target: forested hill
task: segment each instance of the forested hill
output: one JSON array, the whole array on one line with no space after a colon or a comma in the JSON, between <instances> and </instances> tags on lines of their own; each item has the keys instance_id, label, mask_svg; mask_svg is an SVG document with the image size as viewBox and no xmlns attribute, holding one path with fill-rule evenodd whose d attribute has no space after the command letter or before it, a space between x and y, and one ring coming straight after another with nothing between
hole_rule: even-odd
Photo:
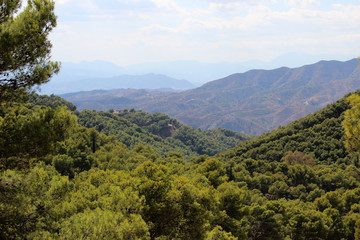
<instances>
[{"instance_id":1,"label":"forested hill","mask_svg":"<svg viewBox=\"0 0 360 240\"><path fill-rule=\"evenodd\" d=\"M281 127L268 133L262 135L252 140L240 143L237 147L229 150L222 154L222 158L226 161L230 159L244 160L249 158L262 161L271 162L279 162L289 153L297 151L305 154L309 154L318 164L349 163L354 160L353 158L345 148L344 141L344 131L342 125L344 118L344 112L350 107L345 97L314 113L293 122L286 126ZM358 90L356 94L360 93Z\"/></svg>"},{"instance_id":2,"label":"forested hill","mask_svg":"<svg viewBox=\"0 0 360 240\"><path fill-rule=\"evenodd\" d=\"M81 109L107 109L112 108L116 109L131 108L141 109L148 112L159 112L167 114L190 126L203 129L208 129L220 127L250 134L260 134L276 128L280 125L284 126L295 120L314 112L341 98L350 91L360 88L360 81L359 62L356 58L346 62L332 61L321 61L317 63L296 68L281 68L270 70L253 70L243 73L234 74L208 83L198 88L178 93L167 93L162 95L149 93L140 97L116 91L101 94L85 92L64 96L67 100L71 101ZM106 98L101 96L106 94ZM109 99L114 99L110 103Z\"/></svg>"},{"instance_id":3,"label":"forested hill","mask_svg":"<svg viewBox=\"0 0 360 240\"><path fill-rule=\"evenodd\" d=\"M236 145L244 140L250 139L250 136L225 129L220 128L202 131L182 124L175 119L171 118L165 114L157 113L152 114L141 111L137 111L133 109L120 111L111 110L106 112L85 110L78 112L73 104L57 96L51 95L51 96L32 94L29 101L37 105L43 105L51 107L65 106L74 112L78 119L79 124L88 128L93 128L102 133L115 136L118 140L131 149L140 144L151 146L157 152L164 156L172 152L179 152L188 160L193 157L204 154L212 156Z\"/></svg>"},{"instance_id":4,"label":"forested hill","mask_svg":"<svg viewBox=\"0 0 360 240\"><path fill-rule=\"evenodd\" d=\"M360 176L358 152L350 153L344 148L341 122L349 104L344 98L313 114L257 138L241 143L236 147L212 157L201 155L186 162L180 152L170 152L166 154L155 144L148 146L141 144L129 148L117 139L126 139L127 135L137 137L131 140L157 139L166 145L166 131L162 130L164 126L170 130L183 127L176 121L162 114L150 114L132 109L118 113L89 111L77 112L72 104L54 96L34 96L29 97L33 103L9 102L0 104L0 239L138 239L150 240L163 239L235 240L302 239L360 239ZM359 104L352 107L355 129L360 117L360 97L355 99ZM181 146L208 149L199 142L183 141ZM203 132L188 127L184 133L195 131L199 137ZM106 136L95 129L115 136ZM224 129L223 135L232 135ZM79 121L91 128L80 126ZM210 136L216 141L217 134Z\"/></svg>"}]
</instances>

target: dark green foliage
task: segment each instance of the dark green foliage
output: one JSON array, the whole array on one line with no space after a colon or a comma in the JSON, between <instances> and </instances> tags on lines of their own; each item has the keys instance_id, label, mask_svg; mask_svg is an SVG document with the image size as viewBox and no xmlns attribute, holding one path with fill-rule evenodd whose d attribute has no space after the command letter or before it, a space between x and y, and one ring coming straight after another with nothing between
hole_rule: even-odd
<instances>
[{"instance_id":1,"label":"dark green foliage","mask_svg":"<svg viewBox=\"0 0 360 240\"><path fill-rule=\"evenodd\" d=\"M161 113L157 113L151 114L141 111L136 111L132 108L130 111L124 110L117 114L118 116L122 117L139 126L145 129L151 133L159 136L163 138L171 137L172 131L176 131L182 124L177 121L176 119L170 118L166 115Z\"/></svg>"},{"instance_id":2,"label":"dark green foliage","mask_svg":"<svg viewBox=\"0 0 360 240\"><path fill-rule=\"evenodd\" d=\"M80 124L88 128L93 127L98 131L107 135L112 135L116 137L118 141L124 143L127 147L132 148L139 144L149 145L153 147L156 151L163 155L169 154L171 152L180 152L189 159L197 154L188 147L184 146L184 148L174 143L167 141L161 137L150 132L144 128L137 125L124 118L118 116L109 112L100 112L84 110L77 114Z\"/></svg>"},{"instance_id":3,"label":"dark green foliage","mask_svg":"<svg viewBox=\"0 0 360 240\"><path fill-rule=\"evenodd\" d=\"M125 109L117 115L123 117L154 134L160 136L168 142L177 146L181 147L181 149L188 148L192 151L200 155L204 154L212 156L229 148L237 145L241 141L250 139L250 136L225 129L220 128L203 131L179 123L176 119L170 118L167 115L159 113L150 114L142 111L137 111L133 109L129 111Z\"/></svg>"},{"instance_id":4,"label":"dark green foliage","mask_svg":"<svg viewBox=\"0 0 360 240\"><path fill-rule=\"evenodd\" d=\"M29 104L8 103L0 105L0 168L17 168L28 167L31 163L33 158L40 158L55 152L57 142L64 140L67 133L76 125L76 118L63 108L59 107L55 108L40 107Z\"/></svg>"},{"instance_id":5,"label":"dark green foliage","mask_svg":"<svg viewBox=\"0 0 360 240\"><path fill-rule=\"evenodd\" d=\"M342 112L348 108L346 103L342 100L317 113L274 131L239 145L218 156L198 155L191 151L203 151L233 142L240 136L222 129L203 131L184 126L162 114L149 114L133 110L124 113L125 118L111 112L82 111L72 113L63 106L54 108L30 104L3 104L0 110L0 144L2 165L0 172L0 239L192 239L255 239L360 239L360 171L357 164L357 155L351 155L344 149L341 126ZM165 139L159 129L170 124L178 129ZM189 161L184 160L187 156L170 150L184 149L196 156ZM221 144L215 145L216 139L222 139ZM50 107L56 98L51 96ZM60 100L55 106L66 104ZM47 105L45 96L41 105ZM36 129L35 134L28 129ZM75 114L80 118L78 124ZM15 133L22 137L16 139Z\"/></svg>"},{"instance_id":6,"label":"dark green foliage","mask_svg":"<svg viewBox=\"0 0 360 240\"><path fill-rule=\"evenodd\" d=\"M242 134L236 133L230 130L218 129L203 131L187 126L183 125L176 120L168 117L167 115L158 113L151 114L132 109L130 110L124 110L118 114L111 111L107 112L101 112L84 110L77 114L80 124L89 128L93 127L98 131L107 135L114 135L120 141L131 148L140 143L152 146L158 152L163 155L167 155L171 152L179 152L188 159L195 156L205 154L212 156L231 147L235 146L240 142L251 137Z\"/></svg>"},{"instance_id":7,"label":"dark green foliage","mask_svg":"<svg viewBox=\"0 0 360 240\"><path fill-rule=\"evenodd\" d=\"M52 46L48 38L50 33L56 25L56 17L54 13L55 2L50 0L29 0L27 5L19 12L22 1L18 0L6 0L0 2L0 53L0 101L15 100L17 94L25 89L30 89L34 86L36 86L48 81L51 76L59 71L59 62L50 62L50 52Z\"/></svg>"},{"instance_id":8,"label":"dark green foliage","mask_svg":"<svg viewBox=\"0 0 360 240\"><path fill-rule=\"evenodd\" d=\"M344 131L341 123L344 117L344 112L350 107L344 98L321 110L304 118L297 120L285 127L281 127L278 129L249 141L241 143L239 146L226 152L222 156L227 159L231 158L242 159L251 158L257 160L264 160L268 162L278 162L290 152L298 151L307 154L312 154L318 163L329 164L338 162L341 163L351 163L352 157L345 148L343 140Z\"/></svg>"},{"instance_id":9,"label":"dark green foliage","mask_svg":"<svg viewBox=\"0 0 360 240\"><path fill-rule=\"evenodd\" d=\"M69 110L74 112L78 117L78 120L81 125L89 128L93 128L98 131L107 135L113 135L121 142L131 148L139 144L150 145L158 152L164 156L172 152L179 152L188 159L203 154L212 156L229 148L236 146L239 142L251 138L249 136L224 129L215 129L203 131L187 126L183 125L176 120L164 114L158 113L151 114L133 109L116 112L112 109L107 112L101 112L85 110L78 112L73 104L59 97L53 95L49 96L44 95L30 94L29 101L37 105L42 105L51 107L66 106Z\"/></svg>"},{"instance_id":10,"label":"dark green foliage","mask_svg":"<svg viewBox=\"0 0 360 240\"><path fill-rule=\"evenodd\" d=\"M40 95L33 93L31 93L28 98L29 98L28 101L36 105L47 106L53 108L55 108L61 106L66 106L68 110L73 111L77 110L76 109L76 106L60 97L53 95L53 94L49 96L45 95Z\"/></svg>"}]
</instances>

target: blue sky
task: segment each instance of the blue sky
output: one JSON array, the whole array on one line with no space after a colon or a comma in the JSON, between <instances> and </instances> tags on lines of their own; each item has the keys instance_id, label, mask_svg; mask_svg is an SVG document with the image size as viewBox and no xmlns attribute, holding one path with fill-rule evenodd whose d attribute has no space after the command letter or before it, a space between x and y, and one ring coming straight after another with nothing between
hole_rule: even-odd
<instances>
[{"instance_id":1,"label":"blue sky","mask_svg":"<svg viewBox=\"0 0 360 240\"><path fill-rule=\"evenodd\" d=\"M360 56L360 0L193 0L55 0L58 19L58 26L51 35L53 46L52 54L54 59L65 62L72 62L102 60L109 61L122 66L145 62L173 61L178 60L195 60L203 62L240 62L254 60L268 61L281 55L289 53L301 53L315 55L325 59L329 57L340 60Z\"/></svg>"}]
</instances>

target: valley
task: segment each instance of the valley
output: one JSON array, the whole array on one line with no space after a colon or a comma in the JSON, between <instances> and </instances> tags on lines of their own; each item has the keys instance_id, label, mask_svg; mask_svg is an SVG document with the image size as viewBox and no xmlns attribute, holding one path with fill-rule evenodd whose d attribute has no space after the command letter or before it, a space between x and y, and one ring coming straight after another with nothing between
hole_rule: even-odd
<instances>
[{"instance_id":1,"label":"valley","mask_svg":"<svg viewBox=\"0 0 360 240\"><path fill-rule=\"evenodd\" d=\"M356 58L345 62L335 61L321 61L317 63L296 68L280 68L272 70L253 70L243 73L234 74L227 77L209 82L198 88L180 92L162 92L150 90L131 89L127 90L123 89L104 91L82 92L60 95L66 99L72 102L80 109L92 109L105 111L109 109L128 109L133 108L153 113L158 112L167 114L185 124L205 130L220 127L248 134L260 134L285 125L297 119L324 107L340 98L347 93L360 88L360 72L358 67L359 63Z\"/></svg>"}]
</instances>

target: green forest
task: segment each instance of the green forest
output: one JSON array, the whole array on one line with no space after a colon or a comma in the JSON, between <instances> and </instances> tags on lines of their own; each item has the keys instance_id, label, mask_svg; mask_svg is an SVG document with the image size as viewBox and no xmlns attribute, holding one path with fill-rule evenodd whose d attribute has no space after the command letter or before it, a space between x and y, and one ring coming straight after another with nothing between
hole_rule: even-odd
<instances>
[{"instance_id":1,"label":"green forest","mask_svg":"<svg viewBox=\"0 0 360 240\"><path fill-rule=\"evenodd\" d=\"M84 110L79 112L73 104L53 95L49 96L35 94L31 89L44 83L59 70L60 64L49 60L51 44L47 37L52 28L56 26L56 17L53 12L54 1L34 0L20 13L16 12L20 6L20 0L1 1L0 30L0 49L1 53L0 63L0 239L147 239L151 240L182 239L228 240L243 239L259 240L266 239L297 239L301 240L324 239L360 239L360 164L359 160L360 142L360 91L350 94L321 110L270 132L257 137L245 135L222 129L204 131L187 126L161 113L152 114L133 109L102 112Z\"/></svg>"},{"instance_id":2,"label":"green forest","mask_svg":"<svg viewBox=\"0 0 360 240\"><path fill-rule=\"evenodd\" d=\"M313 114L266 134L239 143L236 147L221 152L223 145L235 141L233 132L220 129L209 132L201 131L185 126L163 114L150 114L132 109L118 114L84 110L78 113L74 106L59 97L30 94L27 101L12 101L2 102L0 112L0 168L1 214L0 218L1 238L6 239L328 239L360 239L360 176L358 150L359 135L344 130L359 130L357 122L351 122L354 118L359 119L360 99L357 93L348 100L348 96ZM170 141L164 141L159 132L163 121L179 128L188 128L186 140L211 146L213 142L199 141L209 135L219 143L213 150L220 152L213 156L198 153L173 133ZM192 155L187 155L174 151L183 147Z\"/></svg>"}]
</instances>

